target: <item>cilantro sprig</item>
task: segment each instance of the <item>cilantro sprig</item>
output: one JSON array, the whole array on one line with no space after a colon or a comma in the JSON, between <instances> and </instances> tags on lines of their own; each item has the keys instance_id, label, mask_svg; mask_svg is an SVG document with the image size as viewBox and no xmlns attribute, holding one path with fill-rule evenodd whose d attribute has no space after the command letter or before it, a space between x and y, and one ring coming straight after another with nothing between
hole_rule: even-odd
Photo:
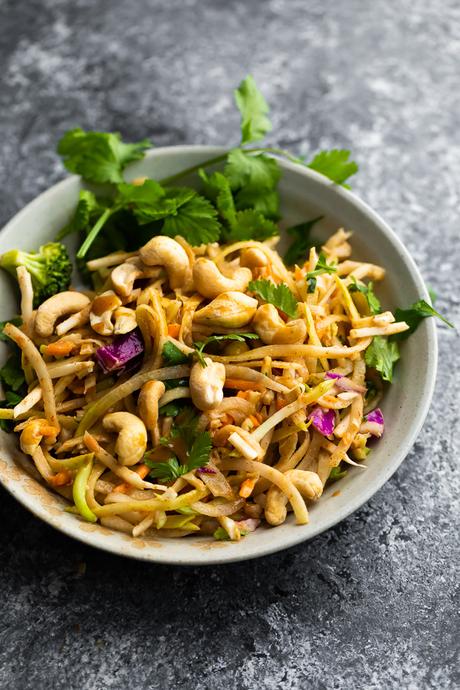
<instances>
[{"instance_id":1,"label":"cilantro sprig","mask_svg":"<svg viewBox=\"0 0 460 690\"><path fill-rule=\"evenodd\" d=\"M370 311L372 315L378 315L381 311L381 306L380 301L375 294L373 288L373 283L371 280L367 285L363 283L358 283L355 277L356 276L352 276L353 283L348 288L350 293L358 292L364 295L367 301L368 306ZM400 318L395 320L401 320Z\"/></svg>"},{"instance_id":2,"label":"cilantro sprig","mask_svg":"<svg viewBox=\"0 0 460 690\"><path fill-rule=\"evenodd\" d=\"M425 318L432 317L438 318L451 328L455 326L450 322L429 304L425 300L421 299L416 302L406 309L397 308L395 311L395 317L396 321L405 321L409 326L408 330L398 334L394 334L391 338L392 341L399 341L404 340L416 330L420 324Z\"/></svg>"},{"instance_id":3,"label":"cilantro sprig","mask_svg":"<svg viewBox=\"0 0 460 690\"><path fill-rule=\"evenodd\" d=\"M310 160L297 157L282 149L271 147L248 148L272 130L269 115L269 107L252 76L248 75L234 92L235 101L241 115L241 135L239 144L223 154L158 181L147 180L141 185L127 183L123 176L127 165L142 158L150 144L148 140L131 143L123 142L121 134L73 129L65 133L57 147L67 170L80 175L86 182L106 185L101 193L82 189L74 216L59 233L60 238L72 232L81 234L82 243L77 253L77 263L84 279L88 277L83 260L100 256L116 250L137 249L155 234L181 235L192 245L221 241L264 240L278 233L279 203L278 184L281 174L278 162L274 156L283 158L321 173L335 183L343 185L357 170L357 164L349 160L349 150L322 151ZM172 187L181 177L201 170L204 195L189 187ZM208 178L203 169L225 161L223 172L214 173Z\"/></svg>"},{"instance_id":4,"label":"cilantro sprig","mask_svg":"<svg viewBox=\"0 0 460 690\"><path fill-rule=\"evenodd\" d=\"M387 337L381 336L375 336L365 352L365 362L369 367L373 367L380 373L381 377L384 381L392 382L394 364L399 360L400 356L399 349L397 343L390 341Z\"/></svg>"},{"instance_id":5,"label":"cilantro sprig","mask_svg":"<svg viewBox=\"0 0 460 690\"><path fill-rule=\"evenodd\" d=\"M284 256L284 261L288 266L292 266L300 259L305 260L308 250L319 243L311 238L311 231L315 224L323 219L323 216L319 216L315 218L287 228L287 233L293 237L293 241Z\"/></svg>"},{"instance_id":6,"label":"cilantro sprig","mask_svg":"<svg viewBox=\"0 0 460 690\"><path fill-rule=\"evenodd\" d=\"M288 316L294 319L297 315L297 308L298 303L294 295L288 286L283 283L276 285L269 280L265 279L258 279L250 282L248 286L248 290L256 294L267 302L273 305Z\"/></svg>"},{"instance_id":7,"label":"cilantro sprig","mask_svg":"<svg viewBox=\"0 0 460 690\"><path fill-rule=\"evenodd\" d=\"M167 483L172 482L181 476L201 467L205 467L209 462L212 445L211 435L207 431L196 437L187 455L187 463L181 464L175 456L164 462L155 462L148 458L143 459L150 469L149 476L154 479L158 479L162 483Z\"/></svg>"},{"instance_id":8,"label":"cilantro sprig","mask_svg":"<svg viewBox=\"0 0 460 690\"><path fill-rule=\"evenodd\" d=\"M336 273L337 269L333 264L328 264L325 255L322 253L320 253L314 270L306 274L307 292L311 293L315 291L317 282L317 276L324 274L331 274Z\"/></svg>"}]
</instances>

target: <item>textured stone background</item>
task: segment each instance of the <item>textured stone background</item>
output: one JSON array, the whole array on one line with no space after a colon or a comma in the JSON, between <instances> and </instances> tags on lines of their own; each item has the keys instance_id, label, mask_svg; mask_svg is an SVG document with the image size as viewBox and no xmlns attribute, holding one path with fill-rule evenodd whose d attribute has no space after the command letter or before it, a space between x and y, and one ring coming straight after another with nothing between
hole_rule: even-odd
<instances>
[{"instance_id":1,"label":"textured stone background","mask_svg":"<svg viewBox=\"0 0 460 690\"><path fill-rule=\"evenodd\" d=\"M457 0L240 1L234 0L0 0L0 223L64 175L53 148L62 131L73 126L119 130L131 140L148 136L158 144L236 142L238 120L231 103L231 89L251 69L273 107L274 141L303 153L332 145L349 146L362 166L353 188L392 224L439 295L439 308L458 324L459 300L460 91L459 87L460 7ZM457 334L440 326L440 369L435 402L413 452L391 481L363 508L339 526L297 549L245 564L197 569L148 566L98 553L64 537L34 519L1 489L0 522L1 615L0 620L0 687L10 689L210 689L437 689L460 687L454 659L458 649L455 578L458 574L459 443L458 344Z\"/></svg>"}]
</instances>

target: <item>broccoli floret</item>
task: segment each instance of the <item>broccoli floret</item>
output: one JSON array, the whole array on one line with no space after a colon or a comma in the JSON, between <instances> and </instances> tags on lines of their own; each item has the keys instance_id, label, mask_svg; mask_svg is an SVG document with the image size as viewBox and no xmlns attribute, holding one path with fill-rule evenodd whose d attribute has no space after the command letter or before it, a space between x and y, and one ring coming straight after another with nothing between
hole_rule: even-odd
<instances>
[{"instance_id":1,"label":"broccoli floret","mask_svg":"<svg viewBox=\"0 0 460 690\"><path fill-rule=\"evenodd\" d=\"M57 293L68 289L70 283L72 271L72 264L69 258L66 247L62 244L57 242L51 242L40 247L37 252L27 252L19 250L11 250L3 254L0 258L0 266L16 278L16 268L23 265L31 275L34 294L34 307L38 307L45 300Z\"/></svg>"}]
</instances>

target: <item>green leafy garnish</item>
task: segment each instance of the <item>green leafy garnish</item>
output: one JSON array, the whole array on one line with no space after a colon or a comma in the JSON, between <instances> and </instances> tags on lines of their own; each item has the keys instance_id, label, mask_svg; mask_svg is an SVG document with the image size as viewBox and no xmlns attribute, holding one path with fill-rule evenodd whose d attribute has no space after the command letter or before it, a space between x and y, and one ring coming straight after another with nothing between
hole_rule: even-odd
<instances>
[{"instance_id":1,"label":"green leafy garnish","mask_svg":"<svg viewBox=\"0 0 460 690\"><path fill-rule=\"evenodd\" d=\"M316 280L317 276L327 273L328 274L332 274L336 272L337 268L333 265L327 263L327 259L323 253L320 253L314 270L307 273L305 278L307 283L307 292L312 293L316 288Z\"/></svg>"},{"instance_id":2,"label":"green leafy garnish","mask_svg":"<svg viewBox=\"0 0 460 690\"><path fill-rule=\"evenodd\" d=\"M366 285L362 283L358 283L355 277L352 275L353 284L348 287L350 293L359 292L363 294L366 298L371 314L375 315L381 313L381 305L379 300L373 291L373 282L371 281Z\"/></svg>"},{"instance_id":3,"label":"green leafy garnish","mask_svg":"<svg viewBox=\"0 0 460 690\"><path fill-rule=\"evenodd\" d=\"M255 293L264 300L279 309L291 318L295 318L297 314L297 301L294 295L286 284L282 283L277 285L266 279L252 280L248 286L248 290Z\"/></svg>"},{"instance_id":4,"label":"green leafy garnish","mask_svg":"<svg viewBox=\"0 0 460 690\"><path fill-rule=\"evenodd\" d=\"M168 341L163 345L162 355L164 362L165 366L173 366L187 363L189 360L189 356L183 353L174 343Z\"/></svg>"},{"instance_id":5,"label":"green leafy garnish","mask_svg":"<svg viewBox=\"0 0 460 690\"><path fill-rule=\"evenodd\" d=\"M192 190L183 188L168 190L166 200L173 200L176 205L175 211L166 217L161 232L171 237L181 235L193 246L214 242L219 239L221 227L217 217L217 212L207 199Z\"/></svg>"},{"instance_id":6,"label":"green leafy garnish","mask_svg":"<svg viewBox=\"0 0 460 690\"><path fill-rule=\"evenodd\" d=\"M397 308L395 311L395 318L397 322L404 321L408 324L409 329L401 333L395 334L391 336L391 341L399 341L404 340L416 330L422 321L426 318L434 316L440 319L451 328L454 328L453 324L451 323L424 300L419 300L406 309L401 309Z\"/></svg>"},{"instance_id":7,"label":"green leafy garnish","mask_svg":"<svg viewBox=\"0 0 460 690\"><path fill-rule=\"evenodd\" d=\"M180 414L183 409L179 402L174 401L164 405L159 408L159 414L165 416L171 417L175 417Z\"/></svg>"},{"instance_id":8,"label":"green leafy garnish","mask_svg":"<svg viewBox=\"0 0 460 690\"><path fill-rule=\"evenodd\" d=\"M208 337L205 341L193 343L195 348L197 357L203 367L207 367L204 357L204 348L209 344L213 342L218 342L224 340L232 340L242 342L246 339L258 339L258 335L254 333L236 333L232 334L215 335Z\"/></svg>"},{"instance_id":9,"label":"green leafy garnish","mask_svg":"<svg viewBox=\"0 0 460 690\"><path fill-rule=\"evenodd\" d=\"M249 189L259 193L263 190L268 191L275 188L281 176L281 172L278 163L275 159L263 154L252 154L239 149L232 149L227 156L227 163L224 171L227 178L233 191L244 188L247 194Z\"/></svg>"},{"instance_id":10,"label":"green leafy garnish","mask_svg":"<svg viewBox=\"0 0 460 690\"><path fill-rule=\"evenodd\" d=\"M269 107L263 96L259 90L252 75L248 75L234 92L235 101L241 114L241 143L242 145L262 139L272 128L271 123L267 116L269 112Z\"/></svg>"},{"instance_id":11,"label":"green leafy garnish","mask_svg":"<svg viewBox=\"0 0 460 690\"><path fill-rule=\"evenodd\" d=\"M58 145L58 152L63 158L64 165L70 172L78 174L87 181L98 183L119 183L123 182L122 172L128 164L144 157L144 151L152 145L147 139L130 145L122 141L120 134L116 133L107 133L91 131L86 132L80 128L76 128L65 133Z\"/></svg>"},{"instance_id":12,"label":"green leafy garnish","mask_svg":"<svg viewBox=\"0 0 460 690\"><path fill-rule=\"evenodd\" d=\"M194 442L189 451L186 464L180 464L177 458L174 457L165 462L156 462L149 459L148 457L144 459L145 463L151 470L149 474L152 478L157 479L162 483L172 482L181 476L195 469L206 466L209 462L209 458L212 446L212 441L209 432L204 432L197 437Z\"/></svg>"},{"instance_id":13,"label":"green leafy garnish","mask_svg":"<svg viewBox=\"0 0 460 690\"><path fill-rule=\"evenodd\" d=\"M21 359L18 353L16 352L8 358L6 362L0 370L0 381L8 388L15 392L19 391L25 383L24 373L21 364Z\"/></svg>"},{"instance_id":14,"label":"green leafy garnish","mask_svg":"<svg viewBox=\"0 0 460 690\"><path fill-rule=\"evenodd\" d=\"M342 478L347 475L347 470L341 468L340 464L339 466L335 467L332 468L329 475L328 480L331 481L336 481Z\"/></svg>"},{"instance_id":15,"label":"green leafy garnish","mask_svg":"<svg viewBox=\"0 0 460 690\"><path fill-rule=\"evenodd\" d=\"M349 160L350 154L350 150L338 149L331 149L333 150L322 151L316 155L311 162L306 166L320 173L339 185L344 185L347 179L357 173L358 169L356 162Z\"/></svg>"},{"instance_id":16,"label":"green leafy garnish","mask_svg":"<svg viewBox=\"0 0 460 690\"><path fill-rule=\"evenodd\" d=\"M379 336L375 336L372 342L365 352L365 362L369 367L373 367L380 372L382 380L392 382L394 364L400 357L398 346L396 342L389 341L388 337Z\"/></svg>"},{"instance_id":17,"label":"green leafy garnish","mask_svg":"<svg viewBox=\"0 0 460 690\"><path fill-rule=\"evenodd\" d=\"M323 215L311 220L298 224L287 229L287 233L294 238L292 243L284 255L284 262L289 266L294 265L298 259L306 260L306 254L311 247L315 246L318 243L310 238L310 234L313 227L316 223L323 219Z\"/></svg>"}]
</instances>

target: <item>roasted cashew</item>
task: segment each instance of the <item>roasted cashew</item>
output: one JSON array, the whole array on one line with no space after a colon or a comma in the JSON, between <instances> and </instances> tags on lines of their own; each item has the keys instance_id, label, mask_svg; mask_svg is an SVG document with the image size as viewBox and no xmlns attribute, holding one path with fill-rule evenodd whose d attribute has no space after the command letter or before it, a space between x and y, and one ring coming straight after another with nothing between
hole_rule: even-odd
<instances>
[{"instance_id":1,"label":"roasted cashew","mask_svg":"<svg viewBox=\"0 0 460 690\"><path fill-rule=\"evenodd\" d=\"M252 272L247 268L242 267L235 269L230 277L223 274L212 260L205 258L198 258L193 267L193 277L195 288L204 296L210 298L214 298L226 291L245 291L249 282L252 278Z\"/></svg>"},{"instance_id":2,"label":"roasted cashew","mask_svg":"<svg viewBox=\"0 0 460 690\"><path fill-rule=\"evenodd\" d=\"M269 261L267 256L260 248L256 247L249 247L241 252L240 262L241 266L246 267L252 270L253 269L260 268L268 265Z\"/></svg>"},{"instance_id":3,"label":"roasted cashew","mask_svg":"<svg viewBox=\"0 0 460 690\"><path fill-rule=\"evenodd\" d=\"M115 335L121 334L125 334L132 331L137 327L136 314L135 310L125 307L121 306L116 309L113 314L115 319L114 329L113 331Z\"/></svg>"},{"instance_id":4,"label":"roasted cashew","mask_svg":"<svg viewBox=\"0 0 460 690\"><path fill-rule=\"evenodd\" d=\"M112 290L108 290L95 298L92 303L90 315L90 320L91 326L99 335L111 335L114 330L114 325L112 322L112 316L117 309L121 307L122 303L119 297Z\"/></svg>"},{"instance_id":5,"label":"roasted cashew","mask_svg":"<svg viewBox=\"0 0 460 690\"><path fill-rule=\"evenodd\" d=\"M140 259L148 266L164 266L168 277L170 287L174 290L180 288L183 290L189 287L191 274L189 258L184 248L176 241L170 237L162 236L156 236L140 249Z\"/></svg>"},{"instance_id":6,"label":"roasted cashew","mask_svg":"<svg viewBox=\"0 0 460 690\"><path fill-rule=\"evenodd\" d=\"M139 413L148 431L150 431L155 446L158 442L158 429L157 425L158 421L158 404L159 400L165 391L165 386L163 382L159 381L148 381L141 388L138 400L138 405Z\"/></svg>"},{"instance_id":7,"label":"roasted cashew","mask_svg":"<svg viewBox=\"0 0 460 690\"><path fill-rule=\"evenodd\" d=\"M258 301L241 292L229 291L220 294L206 306L196 312L194 316L194 321L203 325L218 326L228 328L239 328L249 323L256 312Z\"/></svg>"},{"instance_id":8,"label":"roasted cashew","mask_svg":"<svg viewBox=\"0 0 460 690\"><path fill-rule=\"evenodd\" d=\"M292 469L284 473L285 477L290 480L304 497L313 500L320 498L323 490L323 485L318 475L314 472L302 470ZM286 506L289 498L273 483L268 490L265 508L265 518L269 524L276 526L281 524L285 521L287 514Z\"/></svg>"},{"instance_id":9,"label":"roasted cashew","mask_svg":"<svg viewBox=\"0 0 460 690\"><path fill-rule=\"evenodd\" d=\"M271 304L264 304L258 308L252 323L254 329L264 343L268 345L275 344L285 344L302 343L305 339L307 331L305 322L301 319L296 319L285 323L280 317L276 308Z\"/></svg>"},{"instance_id":10,"label":"roasted cashew","mask_svg":"<svg viewBox=\"0 0 460 690\"><path fill-rule=\"evenodd\" d=\"M117 294L123 297L127 297L132 292L135 280L139 278L143 277L143 270L135 263L125 262L113 269L111 273L111 281L114 289Z\"/></svg>"},{"instance_id":11,"label":"roasted cashew","mask_svg":"<svg viewBox=\"0 0 460 690\"><path fill-rule=\"evenodd\" d=\"M79 312L85 308L90 302L89 298L81 293L72 291L66 291L55 294L40 305L36 313L34 326L38 335L42 337L47 337L52 336L57 319L63 316Z\"/></svg>"},{"instance_id":12,"label":"roasted cashew","mask_svg":"<svg viewBox=\"0 0 460 690\"><path fill-rule=\"evenodd\" d=\"M216 407L223 399L223 388L226 376L225 366L221 363L213 362L210 358L205 357L206 367L203 367L200 362L196 362L192 367L190 375L190 390L193 403L200 410L205 411Z\"/></svg>"},{"instance_id":13,"label":"roasted cashew","mask_svg":"<svg viewBox=\"0 0 460 690\"><path fill-rule=\"evenodd\" d=\"M130 466L139 462L142 458L145 452L147 444L147 432L143 421L135 415L128 412L114 412L106 415L103 420L103 427L108 431L119 433L115 446L115 452L118 457L118 461L125 466Z\"/></svg>"}]
</instances>

